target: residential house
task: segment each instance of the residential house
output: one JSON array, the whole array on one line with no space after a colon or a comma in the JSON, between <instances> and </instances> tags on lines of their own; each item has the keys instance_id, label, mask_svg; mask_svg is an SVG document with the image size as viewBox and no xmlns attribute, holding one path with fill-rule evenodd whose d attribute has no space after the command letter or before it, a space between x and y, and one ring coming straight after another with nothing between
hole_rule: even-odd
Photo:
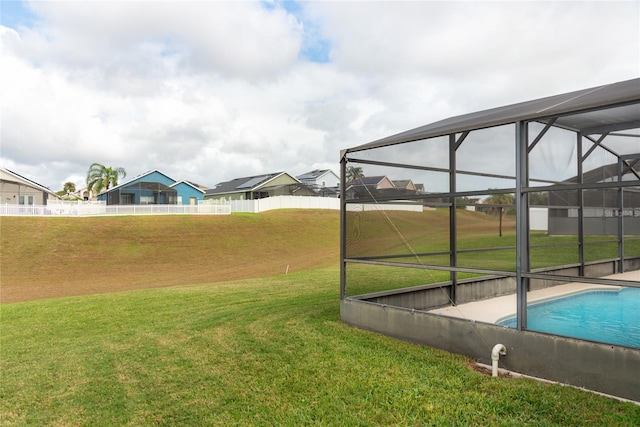
<instances>
[{"instance_id":1,"label":"residential house","mask_svg":"<svg viewBox=\"0 0 640 427\"><path fill-rule=\"evenodd\" d=\"M335 189L339 188L340 182L340 178L332 171L328 169L320 170L322 169L315 169L317 170L310 171L304 174L296 176L297 179L306 184L312 187L319 188L331 188Z\"/></svg>"},{"instance_id":2,"label":"residential house","mask_svg":"<svg viewBox=\"0 0 640 427\"><path fill-rule=\"evenodd\" d=\"M420 183L415 183L411 180L393 180L392 182L397 190L406 190L407 194L425 194L425 189L424 184Z\"/></svg>"},{"instance_id":3,"label":"residential house","mask_svg":"<svg viewBox=\"0 0 640 427\"><path fill-rule=\"evenodd\" d=\"M252 200L284 195L305 196L316 196L317 194L308 186L292 176L285 172L276 172L267 174L238 178L217 184L216 188L206 190L204 196L205 200L229 201L233 200Z\"/></svg>"},{"instance_id":4,"label":"residential house","mask_svg":"<svg viewBox=\"0 0 640 427\"><path fill-rule=\"evenodd\" d=\"M548 234L553 235L569 235L574 234L578 231L580 212L578 207L582 203L583 229L585 235L610 235L615 236L618 232L619 222L621 215L623 220L622 226L626 235L640 235L640 190L636 187L627 187L622 191L596 188L586 189L581 192L582 200L578 198L579 191L565 191L557 190L548 192ZM592 184L623 181L636 181L640 175L640 169L632 165L622 165L619 172L617 162L583 172L581 182L585 184ZM565 181L566 183L575 184L581 181L576 176Z\"/></svg>"},{"instance_id":5,"label":"residential house","mask_svg":"<svg viewBox=\"0 0 640 427\"><path fill-rule=\"evenodd\" d=\"M178 204L189 205L194 206L198 204L198 201L204 200L204 196L206 188L195 183L189 181L181 180L169 186L178 191Z\"/></svg>"},{"instance_id":6,"label":"residential house","mask_svg":"<svg viewBox=\"0 0 640 427\"><path fill-rule=\"evenodd\" d=\"M157 170L152 170L137 176L131 180L104 191L98 195L98 200L106 201L107 205L127 205L170 204L196 205L198 201L204 199L204 189L196 184L186 181L177 181L163 173Z\"/></svg>"},{"instance_id":7,"label":"residential house","mask_svg":"<svg viewBox=\"0 0 640 427\"><path fill-rule=\"evenodd\" d=\"M414 195L424 194L424 184L415 184L410 180L391 180L385 176L367 176L350 181L346 183L346 193L347 199L356 198L375 198L373 199L383 198L387 199L397 197L416 196Z\"/></svg>"},{"instance_id":8,"label":"residential house","mask_svg":"<svg viewBox=\"0 0 640 427\"><path fill-rule=\"evenodd\" d=\"M90 190L86 187L82 187L84 188L79 189L72 193L70 193L70 196L79 199L86 201L92 200L96 200L97 195L95 194L94 190L88 191Z\"/></svg>"},{"instance_id":9,"label":"residential house","mask_svg":"<svg viewBox=\"0 0 640 427\"><path fill-rule=\"evenodd\" d=\"M46 205L50 201L59 200L59 196L48 188L29 179L5 168L0 168L0 196L1 204L24 205Z\"/></svg>"},{"instance_id":10,"label":"residential house","mask_svg":"<svg viewBox=\"0 0 640 427\"><path fill-rule=\"evenodd\" d=\"M381 196L385 190L396 189L393 183L387 176L367 176L348 181L345 185L345 190L347 199L360 198L368 198Z\"/></svg>"},{"instance_id":11,"label":"residential house","mask_svg":"<svg viewBox=\"0 0 640 427\"><path fill-rule=\"evenodd\" d=\"M412 191L416 191L417 189L412 180L393 180L394 187L398 189L404 189Z\"/></svg>"},{"instance_id":12,"label":"residential house","mask_svg":"<svg viewBox=\"0 0 640 427\"><path fill-rule=\"evenodd\" d=\"M323 170L318 169L296 176L296 178L314 190L318 196L325 197L338 197L339 192L340 178L332 171L327 169Z\"/></svg>"}]
</instances>

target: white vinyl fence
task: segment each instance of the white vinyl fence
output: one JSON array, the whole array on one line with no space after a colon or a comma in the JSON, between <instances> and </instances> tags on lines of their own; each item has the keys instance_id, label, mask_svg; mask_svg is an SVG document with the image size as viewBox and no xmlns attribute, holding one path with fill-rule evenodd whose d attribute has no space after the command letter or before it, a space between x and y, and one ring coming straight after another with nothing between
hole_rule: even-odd
<instances>
[{"instance_id":1,"label":"white vinyl fence","mask_svg":"<svg viewBox=\"0 0 640 427\"><path fill-rule=\"evenodd\" d=\"M347 210L356 212L369 211L402 211L419 212L423 212L425 208L422 204L412 203L403 203L400 202L396 203L385 203L377 204L373 203L363 204L347 204Z\"/></svg>"},{"instance_id":2,"label":"white vinyl fence","mask_svg":"<svg viewBox=\"0 0 640 427\"><path fill-rule=\"evenodd\" d=\"M107 205L103 202L54 202L45 206L39 205L10 205L8 204L0 205L0 215L9 216L98 216L121 215L151 215L174 214L231 214L231 207L228 203L224 204L203 203L198 205Z\"/></svg>"},{"instance_id":3,"label":"white vinyl fence","mask_svg":"<svg viewBox=\"0 0 640 427\"><path fill-rule=\"evenodd\" d=\"M548 218L549 214L548 212L548 208L534 207L529 207L529 215L530 229L533 231L548 231Z\"/></svg>"},{"instance_id":4,"label":"white vinyl fence","mask_svg":"<svg viewBox=\"0 0 640 427\"><path fill-rule=\"evenodd\" d=\"M63 201L52 203L46 206L38 205L24 205L4 204L0 205L0 216L98 216L121 215L151 215L174 214L229 214L233 212L242 212L257 213L277 209L323 209L340 210L340 203L339 198L295 196L278 196L255 200L238 200L223 202L200 201L199 205L108 205L104 202L91 202L81 201L77 202ZM372 204L348 204L347 209L351 211L386 210L422 211L422 205L401 203L376 205ZM530 208L530 230L548 231L548 208Z\"/></svg>"},{"instance_id":5,"label":"white vinyl fence","mask_svg":"<svg viewBox=\"0 0 640 427\"><path fill-rule=\"evenodd\" d=\"M52 202L45 206L39 205L0 205L0 215L11 216L85 216L118 215L150 215L173 214L229 214L233 212L242 212L257 213L277 209L327 209L340 210L340 204L337 198L293 196L277 196L255 200L239 200L223 202L202 201L197 205L108 205L104 202L87 202L83 201L73 202L66 201Z\"/></svg>"},{"instance_id":6,"label":"white vinyl fence","mask_svg":"<svg viewBox=\"0 0 640 427\"><path fill-rule=\"evenodd\" d=\"M277 209L325 209L340 210L340 203L339 198L304 196L276 196L261 199L251 200L232 200L227 203L231 203L231 212L244 212L257 213Z\"/></svg>"}]
</instances>

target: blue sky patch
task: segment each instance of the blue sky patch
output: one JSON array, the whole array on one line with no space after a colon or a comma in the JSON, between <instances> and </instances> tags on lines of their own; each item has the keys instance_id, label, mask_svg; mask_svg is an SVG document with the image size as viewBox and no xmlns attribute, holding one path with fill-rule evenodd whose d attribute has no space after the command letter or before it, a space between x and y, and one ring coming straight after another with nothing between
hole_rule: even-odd
<instances>
[{"instance_id":1,"label":"blue sky patch","mask_svg":"<svg viewBox=\"0 0 640 427\"><path fill-rule=\"evenodd\" d=\"M24 1L12 0L4 0L0 2L0 24L6 27L12 28L17 30L21 27L32 27L36 20L36 16L29 8Z\"/></svg>"},{"instance_id":2,"label":"blue sky patch","mask_svg":"<svg viewBox=\"0 0 640 427\"><path fill-rule=\"evenodd\" d=\"M302 57L310 61L318 63L325 63L330 61L329 55L331 48L331 42L327 39L323 37L321 27L317 22L311 21L305 13L301 2L297 1L283 0L285 1L263 1L263 5L266 9L271 10L277 7L281 7L290 14L296 17L303 25L304 30L302 51L300 53Z\"/></svg>"}]
</instances>

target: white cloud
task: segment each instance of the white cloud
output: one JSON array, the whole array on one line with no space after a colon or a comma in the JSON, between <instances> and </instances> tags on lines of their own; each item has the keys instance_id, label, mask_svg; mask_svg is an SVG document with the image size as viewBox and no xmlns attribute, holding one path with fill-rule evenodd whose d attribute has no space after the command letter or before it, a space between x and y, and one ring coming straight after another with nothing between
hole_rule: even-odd
<instances>
[{"instance_id":1,"label":"white cloud","mask_svg":"<svg viewBox=\"0 0 640 427\"><path fill-rule=\"evenodd\" d=\"M32 7L42 17L41 25L26 33L25 43L27 48L42 61L78 68L95 68L107 74L124 73L124 77L164 77L173 70L171 65L180 67L183 71L219 75L230 78L262 79L271 78L289 67L295 61L302 42L301 26L296 19L281 9L267 10L257 2L136 2L91 1L87 2L33 2Z\"/></svg>"},{"instance_id":2,"label":"white cloud","mask_svg":"<svg viewBox=\"0 0 640 427\"><path fill-rule=\"evenodd\" d=\"M640 76L640 2L301 2L295 12L288 12L279 2L52 2L29 2L35 17L33 27L14 29L0 27L2 72L0 78L2 164L57 191L66 180L81 178L92 162L125 167L130 177L155 168L177 179L189 179L208 186L238 176L285 170L296 175L318 167L330 167L337 173L339 150L454 115ZM304 48L329 46L328 63L313 63Z\"/></svg>"}]
</instances>

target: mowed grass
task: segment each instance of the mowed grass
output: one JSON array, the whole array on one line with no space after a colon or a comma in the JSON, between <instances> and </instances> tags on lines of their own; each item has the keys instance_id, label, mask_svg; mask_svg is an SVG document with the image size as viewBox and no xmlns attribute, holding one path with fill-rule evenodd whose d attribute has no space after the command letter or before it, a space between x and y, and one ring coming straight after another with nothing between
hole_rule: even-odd
<instances>
[{"instance_id":1,"label":"mowed grass","mask_svg":"<svg viewBox=\"0 0 640 427\"><path fill-rule=\"evenodd\" d=\"M81 218L39 218L1 217L0 222L0 285L0 303L14 302L53 297L81 295L189 284L218 282L232 279L261 277L337 265L339 260L339 212L315 210L279 210L260 214L148 216Z\"/></svg>"},{"instance_id":2,"label":"mowed grass","mask_svg":"<svg viewBox=\"0 0 640 427\"><path fill-rule=\"evenodd\" d=\"M355 329L339 322L337 282L338 270L331 268L258 279L16 303L2 306L1 356L2 384L0 392L2 425L84 425L101 426L124 425L354 425L558 425L636 425L640 419L640 407L570 388L522 379L494 378L473 371L464 357Z\"/></svg>"},{"instance_id":3,"label":"mowed grass","mask_svg":"<svg viewBox=\"0 0 640 427\"><path fill-rule=\"evenodd\" d=\"M283 264L297 251L279 246L301 244L314 258L313 265L285 275L281 271L254 278L201 282L183 272L193 285L171 286L163 281L160 288L95 294L26 301L0 305L0 422L3 426L42 425L80 426L147 425L355 425L558 425L639 425L640 407L571 388L521 379L488 377L471 369L467 358L350 327L339 322L337 250L322 256L333 238L337 247L337 212L285 212L243 217L192 219L165 217L135 218L157 226L132 222L134 218L106 218L114 229L129 229L130 238L143 240L141 234L153 230L181 231L175 222L192 227L214 228L215 221L243 221L257 233L260 228ZM135 265L157 279L150 267L161 269L158 260L121 256L123 243L112 245L102 262L123 267L106 273L100 268L82 270L88 283L110 273L112 282L125 281ZM86 235L74 230L50 230L57 227L77 228L76 218L41 224L38 231L24 225L24 233L39 233L43 236ZM13 276L4 271L8 248L30 247L33 256L48 259L34 248L36 242L22 246L5 237L5 217L2 221L2 280ZM47 253L52 245L72 259L75 253L51 237L38 247ZM177 251L167 239L163 249L139 248L160 258ZM119 232L101 232L104 239L92 254L97 257ZM59 289L83 282L58 273ZM291 220L300 236L277 225ZM193 254L203 244L183 243ZM268 226L285 235L268 238ZM22 218L11 224L16 228L32 219ZM233 250L227 250L225 261L233 264ZM55 261L65 264L65 257L56 252ZM247 248L238 242L236 251ZM203 220L208 226L191 224Z\"/></svg>"}]
</instances>

